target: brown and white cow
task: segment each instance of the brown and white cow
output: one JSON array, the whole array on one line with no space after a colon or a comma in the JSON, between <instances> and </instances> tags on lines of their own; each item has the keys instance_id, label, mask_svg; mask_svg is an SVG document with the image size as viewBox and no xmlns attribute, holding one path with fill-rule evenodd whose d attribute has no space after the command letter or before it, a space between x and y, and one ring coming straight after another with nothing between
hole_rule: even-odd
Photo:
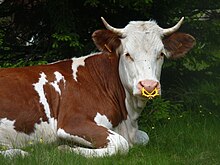
<instances>
[{"instance_id":1,"label":"brown and white cow","mask_svg":"<svg viewBox=\"0 0 220 165\"><path fill-rule=\"evenodd\" d=\"M20 154L24 155L28 153L16 148L25 146L31 143L42 141L47 142L52 142L58 139L65 139L80 145L77 147L69 147L69 150L87 157L111 155L118 153L126 153L133 144L147 144L149 139L148 134L138 129L138 118L148 99L141 94L142 88L151 93L155 88L161 91L160 79L161 69L165 56L169 58L174 58L181 57L193 47L195 40L191 35L182 33L176 33L183 21L183 17L173 28L164 29L160 27L153 21L132 21L124 29L117 29L112 27L102 18L104 24L108 30L98 30L93 33L92 37L96 45L101 52L78 58L74 58L47 65L16 68L0 69L0 146L8 146L8 150L0 152L4 155ZM66 148L61 146L60 149Z\"/></svg>"}]
</instances>

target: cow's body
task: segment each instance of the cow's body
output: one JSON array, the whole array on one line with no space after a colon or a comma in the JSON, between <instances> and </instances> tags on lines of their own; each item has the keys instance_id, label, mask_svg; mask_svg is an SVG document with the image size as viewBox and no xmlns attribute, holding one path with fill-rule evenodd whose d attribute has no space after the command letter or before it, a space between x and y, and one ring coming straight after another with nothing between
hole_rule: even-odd
<instances>
[{"instance_id":1,"label":"cow's body","mask_svg":"<svg viewBox=\"0 0 220 165\"><path fill-rule=\"evenodd\" d=\"M47 65L20 68L0 69L0 144L10 148L21 147L37 141L51 142L60 139L64 139L69 140L84 146L69 149L75 152L88 156L98 156L111 155L120 152L127 152L130 146L136 143L145 144L148 142L148 136L145 132L138 130L137 120L147 100L140 95L140 88L145 88L151 92L154 88L160 89L159 79L162 62L157 63L159 70L155 75L150 77L151 81L138 79L139 82L133 87L128 83L130 80L126 78L127 73L122 67L124 62L118 50L127 48L125 43L123 48L120 47L120 43L116 38L116 34L111 32L107 32L101 41L96 38L103 37L103 31L94 33L93 37L96 44L103 52L79 58L74 58ZM125 53L125 56L129 64L137 59ZM0 153L6 155L11 152L1 151ZM111 35L113 39L107 40ZM128 46L128 52L132 52ZM147 72L146 68L141 68L144 70ZM145 80L149 77L144 76ZM102 40L106 40L103 44ZM145 62L148 60L141 60ZM135 61L139 64L139 61Z\"/></svg>"},{"instance_id":2,"label":"cow's body","mask_svg":"<svg viewBox=\"0 0 220 165\"><path fill-rule=\"evenodd\" d=\"M109 145L106 139L109 135L109 130L113 130L123 136L118 138L125 137L127 142L125 148L128 144L132 145L135 140L135 133L137 130L136 120L131 121L125 106L125 93L118 74L118 57L115 55L108 55L100 53L91 55L87 57L77 58L70 60L63 61L48 65L9 69L1 69L0 87L1 85L0 94L1 99L0 102L1 107L0 116L1 120L0 131L0 139L1 145L5 145L10 148L14 146L21 147L33 142L38 141L50 142L54 141L58 138L65 138L69 134L77 136L72 140L87 145L85 146L98 148ZM98 126L100 125L106 126L105 128ZM92 141L97 141L93 145ZM64 130L67 134L65 136Z\"/></svg>"}]
</instances>

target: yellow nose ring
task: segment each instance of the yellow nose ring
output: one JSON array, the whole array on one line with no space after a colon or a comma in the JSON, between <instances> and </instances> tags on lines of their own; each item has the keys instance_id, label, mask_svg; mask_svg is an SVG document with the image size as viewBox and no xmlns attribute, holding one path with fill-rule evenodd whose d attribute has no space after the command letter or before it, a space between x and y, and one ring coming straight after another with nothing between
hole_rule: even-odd
<instances>
[{"instance_id":1,"label":"yellow nose ring","mask_svg":"<svg viewBox=\"0 0 220 165\"><path fill-rule=\"evenodd\" d=\"M157 88L156 88L151 92L147 92L149 91L145 90L144 86L141 90L142 96L144 96L148 98L149 99L153 99L154 97L159 96L159 93Z\"/></svg>"}]
</instances>

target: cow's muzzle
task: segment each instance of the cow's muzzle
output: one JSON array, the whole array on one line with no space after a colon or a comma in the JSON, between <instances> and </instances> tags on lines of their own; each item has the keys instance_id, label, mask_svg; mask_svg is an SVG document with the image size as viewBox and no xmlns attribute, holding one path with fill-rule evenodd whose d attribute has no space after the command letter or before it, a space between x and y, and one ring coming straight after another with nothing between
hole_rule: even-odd
<instances>
[{"instance_id":1,"label":"cow's muzzle","mask_svg":"<svg viewBox=\"0 0 220 165\"><path fill-rule=\"evenodd\" d=\"M153 99L155 97L160 95L160 83L158 81L150 80L142 80L144 81L140 81L138 84L138 88L141 92L141 94L142 96L147 98L149 99Z\"/></svg>"}]
</instances>

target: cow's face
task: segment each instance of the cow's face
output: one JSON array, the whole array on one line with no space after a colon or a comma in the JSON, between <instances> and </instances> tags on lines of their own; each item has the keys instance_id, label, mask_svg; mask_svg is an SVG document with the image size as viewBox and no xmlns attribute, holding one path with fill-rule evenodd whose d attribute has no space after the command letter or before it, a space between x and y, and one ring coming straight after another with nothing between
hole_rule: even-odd
<instances>
[{"instance_id":1,"label":"cow's face","mask_svg":"<svg viewBox=\"0 0 220 165\"><path fill-rule=\"evenodd\" d=\"M133 21L128 24L124 29L118 29L111 27L103 18L103 21L108 30L101 30L94 32L93 39L100 50L105 51L111 53L115 53L120 56L119 67L119 72L122 83L126 90L126 91L135 96L142 98L141 92L143 88L150 93L156 88L160 94L161 89L160 82L160 77L162 66L164 60L164 56L174 58L181 57L193 47L195 40L192 36L182 33L174 33L180 26L183 20L182 18L174 27L167 29L163 29L158 26L154 21Z\"/></svg>"},{"instance_id":2,"label":"cow's face","mask_svg":"<svg viewBox=\"0 0 220 165\"><path fill-rule=\"evenodd\" d=\"M156 31L150 31L146 29L148 25L144 22L135 22L129 25L125 28L126 38L121 39L122 47L121 55L120 59L119 72L121 80L125 87L131 93L134 95L141 95L141 91L143 87L149 92L152 92L156 87L160 92L160 75L162 66L164 59L165 50L161 38L161 34Z\"/></svg>"}]
</instances>

